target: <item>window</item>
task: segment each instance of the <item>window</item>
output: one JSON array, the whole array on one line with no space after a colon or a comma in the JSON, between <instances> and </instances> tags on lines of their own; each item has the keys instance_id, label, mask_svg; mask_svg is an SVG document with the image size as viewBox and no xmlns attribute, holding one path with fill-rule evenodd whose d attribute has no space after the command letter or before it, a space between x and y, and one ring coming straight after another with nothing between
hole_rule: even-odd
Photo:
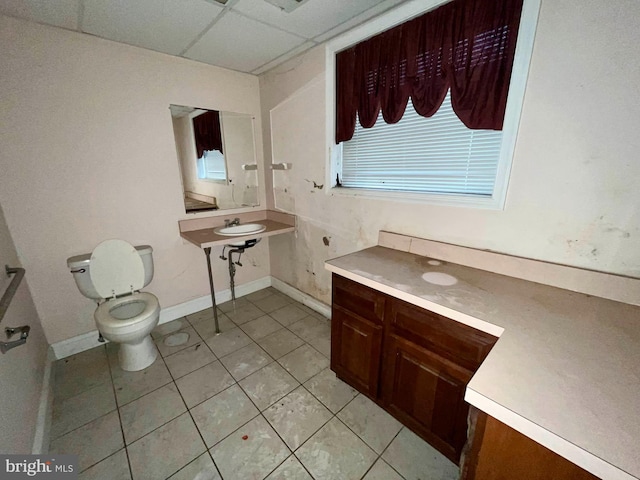
<instances>
[{"instance_id":1,"label":"window","mask_svg":"<svg viewBox=\"0 0 640 480\"><path fill-rule=\"evenodd\" d=\"M410 102L400 122L393 124L385 124L381 114L373 127L368 129L362 127L357 122L353 139L342 143L342 167L341 182L344 187L422 193L491 196L493 192L503 132L492 130L475 130L467 128L456 115L451 106L450 93L446 94L443 104L433 116L425 118L417 114Z\"/></svg>"},{"instance_id":2,"label":"window","mask_svg":"<svg viewBox=\"0 0 640 480\"><path fill-rule=\"evenodd\" d=\"M203 179L227 181L225 157L219 150L205 150L202 157L197 160L198 179Z\"/></svg>"},{"instance_id":3,"label":"window","mask_svg":"<svg viewBox=\"0 0 640 480\"><path fill-rule=\"evenodd\" d=\"M334 188L330 189L331 194L389 198L394 200L500 209L504 208L507 186L537 19L540 0L523 0L518 36L502 130L468 129L452 110L450 90L437 112L430 117L423 117L416 113L410 99L404 114L398 123L388 124L383 121L381 112L372 128L363 128L357 120L353 138L336 145L334 135L336 123L334 112L329 111L328 140L331 152L327 180ZM361 27L330 42L327 47L327 98L333 108L336 96L336 53L351 47L360 42L422 13L416 5L402 5L381 19ZM441 2L433 0L434 7Z\"/></svg>"}]
</instances>

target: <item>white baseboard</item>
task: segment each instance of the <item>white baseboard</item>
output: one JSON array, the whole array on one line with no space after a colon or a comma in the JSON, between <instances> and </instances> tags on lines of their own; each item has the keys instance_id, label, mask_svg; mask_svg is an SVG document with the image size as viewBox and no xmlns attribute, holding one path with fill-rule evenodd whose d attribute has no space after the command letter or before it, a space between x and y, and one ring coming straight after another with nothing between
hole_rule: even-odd
<instances>
[{"instance_id":1,"label":"white baseboard","mask_svg":"<svg viewBox=\"0 0 640 480\"><path fill-rule=\"evenodd\" d=\"M35 431L32 449L32 454L47 454L49 449L49 433L51 424L53 401L53 364L55 357L52 347L48 349L43 378Z\"/></svg>"},{"instance_id":2,"label":"white baseboard","mask_svg":"<svg viewBox=\"0 0 640 480\"><path fill-rule=\"evenodd\" d=\"M274 277L271 277L271 286L276 289L295 300L307 306L327 318L331 318L331 307L290 285Z\"/></svg>"},{"instance_id":3,"label":"white baseboard","mask_svg":"<svg viewBox=\"0 0 640 480\"><path fill-rule=\"evenodd\" d=\"M51 345L56 359L61 359L103 344L98 341L98 331L94 330L56 343ZM212 303L210 295L206 295L170 307L162 308L160 314L159 325L211 307ZM235 291L237 298L247 295L254 292L271 286L272 277L266 276L259 279L236 286ZM231 292L229 288L215 293L217 305L218 304L231 300Z\"/></svg>"},{"instance_id":4,"label":"white baseboard","mask_svg":"<svg viewBox=\"0 0 640 480\"><path fill-rule=\"evenodd\" d=\"M208 308L212 307L211 295L206 295L161 310L159 324L162 324ZM236 298L238 298L268 287L272 285L272 277L268 276L236 286L235 290ZM232 297L230 289L216 292L216 304L220 304L231 300Z\"/></svg>"},{"instance_id":5,"label":"white baseboard","mask_svg":"<svg viewBox=\"0 0 640 480\"><path fill-rule=\"evenodd\" d=\"M98 330L95 330L52 344L51 347L54 353L55 359L61 359L104 344L98 341Z\"/></svg>"}]
</instances>

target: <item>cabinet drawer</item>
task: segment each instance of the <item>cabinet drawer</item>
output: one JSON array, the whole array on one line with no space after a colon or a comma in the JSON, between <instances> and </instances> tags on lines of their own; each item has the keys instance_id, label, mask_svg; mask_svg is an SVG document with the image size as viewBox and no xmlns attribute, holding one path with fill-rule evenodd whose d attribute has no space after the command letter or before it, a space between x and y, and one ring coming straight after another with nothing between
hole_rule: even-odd
<instances>
[{"instance_id":1,"label":"cabinet drawer","mask_svg":"<svg viewBox=\"0 0 640 480\"><path fill-rule=\"evenodd\" d=\"M377 324L382 324L385 306L385 298L384 294L358 283L335 274L333 274L332 283L333 289L332 293L333 297L333 304L338 305L368 320Z\"/></svg>"},{"instance_id":2,"label":"cabinet drawer","mask_svg":"<svg viewBox=\"0 0 640 480\"><path fill-rule=\"evenodd\" d=\"M394 333L432 351L473 371L477 369L498 339L493 336L432 312L399 300L395 300L388 302L387 308L389 325Z\"/></svg>"}]
</instances>

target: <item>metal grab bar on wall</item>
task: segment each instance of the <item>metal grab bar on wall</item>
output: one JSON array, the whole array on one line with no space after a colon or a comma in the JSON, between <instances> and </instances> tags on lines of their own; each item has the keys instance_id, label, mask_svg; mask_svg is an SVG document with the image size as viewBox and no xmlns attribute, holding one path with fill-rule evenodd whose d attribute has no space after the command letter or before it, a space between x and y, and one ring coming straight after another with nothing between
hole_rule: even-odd
<instances>
[{"instance_id":1,"label":"metal grab bar on wall","mask_svg":"<svg viewBox=\"0 0 640 480\"><path fill-rule=\"evenodd\" d=\"M12 268L5 265L6 275L15 275L5 292L0 300L0 323L1 323L18 288L25 274L25 268ZM8 340L14 333L20 333L20 337L18 340L6 342L0 340L0 352L5 353L12 348L16 347L25 343L31 327L25 326L20 327L6 327L5 331Z\"/></svg>"}]
</instances>

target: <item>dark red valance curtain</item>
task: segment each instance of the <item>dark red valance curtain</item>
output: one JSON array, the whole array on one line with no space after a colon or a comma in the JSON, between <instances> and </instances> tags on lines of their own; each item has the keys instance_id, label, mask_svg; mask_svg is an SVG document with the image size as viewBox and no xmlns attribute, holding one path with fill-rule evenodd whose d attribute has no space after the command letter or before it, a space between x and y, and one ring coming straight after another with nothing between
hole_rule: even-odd
<instances>
[{"instance_id":1,"label":"dark red valance curtain","mask_svg":"<svg viewBox=\"0 0 640 480\"><path fill-rule=\"evenodd\" d=\"M202 157L205 151L219 150L223 154L222 136L219 111L211 110L194 118L193 123L195 143L198 158Z\"/></svg>"},{"instance_id":2,"label":"dark red valance curtain","mask_svg":"<svg viewBox=\"0 0 640 480\"><path fill-rule=\"evenodd\" d=\"M336 115L336 144L351 139L355 130L356 115L364 128L373 127L381 110L386 123L397 123L403 115L410 97L417 113L426 117L432 116L439 108L446 95L447 89L451 89L452 106L457 115L468 128L501 130L503 122L523 0L455 0L417 18L386 31L337 54L336 65L337 110Z\"/></svg>"}]
</instances>

